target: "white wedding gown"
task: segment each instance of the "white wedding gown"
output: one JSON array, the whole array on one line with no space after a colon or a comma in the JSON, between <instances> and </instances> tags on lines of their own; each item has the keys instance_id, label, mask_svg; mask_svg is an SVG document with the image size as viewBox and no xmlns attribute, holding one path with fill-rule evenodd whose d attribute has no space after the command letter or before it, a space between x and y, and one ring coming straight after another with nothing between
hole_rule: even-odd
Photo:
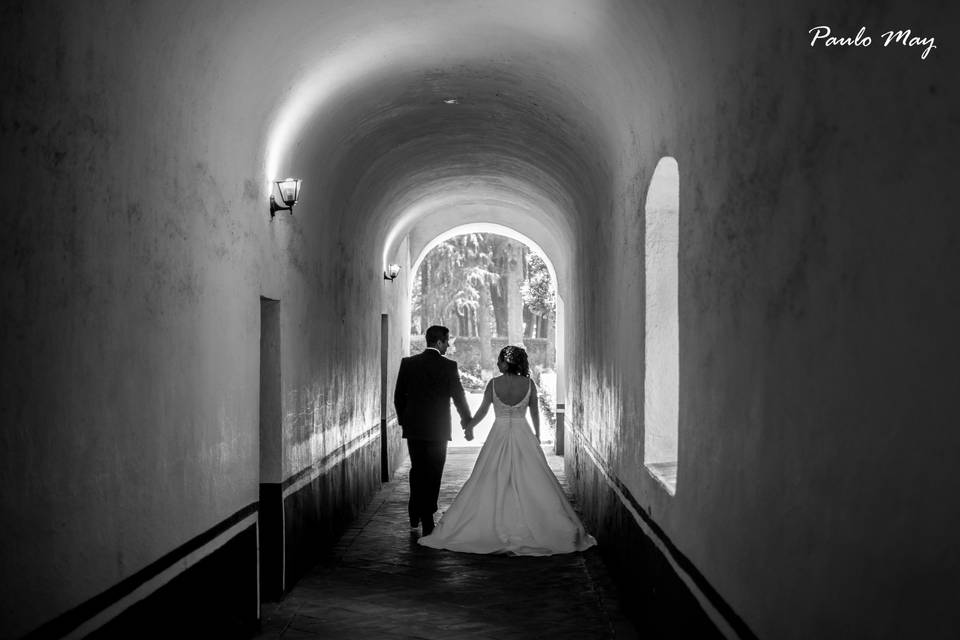
<instances>
[{"instance_id":1,"label":"white wedding gown","mask_svg":"<svg viewBox=\"0 0 960 640\"><path fill-rule=\"evenodd\" d=\"M506 405L497 397L495 385L491 385L495 420L470 476L448 510L444 513L432 534L419 538L419 545L468 553L540 556L581 551L596 544L596 540L587 533L566 497L525 417L531 389L517 405Z\"/></svg>"}]
</instances>

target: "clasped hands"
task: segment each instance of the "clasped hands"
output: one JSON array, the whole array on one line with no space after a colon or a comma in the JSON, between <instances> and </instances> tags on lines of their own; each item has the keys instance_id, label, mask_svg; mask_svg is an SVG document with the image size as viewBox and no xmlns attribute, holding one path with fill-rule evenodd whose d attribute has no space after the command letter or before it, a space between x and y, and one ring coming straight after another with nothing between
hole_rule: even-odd
<instances>
[{"instance_id":1,"label":"clasped hands","mask_svg":"<svg viewBox=\"0 0 960 640\"><path fill-rule=\"evenodd\" d=\"M474 435L473 430L475 425L473 418L468 420L461 420L461 425L464 431L465 440L470 441L474 440Z\"/></svg>"}]
</instances>

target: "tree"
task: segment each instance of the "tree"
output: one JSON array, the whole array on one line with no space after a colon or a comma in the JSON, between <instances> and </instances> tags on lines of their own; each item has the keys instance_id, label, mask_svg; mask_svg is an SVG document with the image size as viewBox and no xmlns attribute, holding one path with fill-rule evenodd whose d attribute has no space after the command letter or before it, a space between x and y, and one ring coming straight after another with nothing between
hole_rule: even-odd
<instances>
[{"instance_id":1,"label":"tree","mask_svg":"<svg viewBox=\"0 0 960 640\"><path fill-rule=\"evenodd\" d=\"M491 341L494 321L491 297L490 292L492 284L490 280L479 286L479 298L477 310L477 334L479 338L480 364L482 370L489 371L493 369L494 359Z\"/></svg>"},{"instance_id":2,"label":"tree","mask_svg":"<svg viewBox=\"0 0 960 640\"><path fill-rule=\"evenodd\" d=\"M422 330L433 324L450 325L451 310L457 306L457 301L462 300L461 295L463 274L461 255L454 244L447 242L440 244L426 256L420 267L419 277L416 281L412 313L417 319Z\"/></svg>"},{"instance_id":3,"label":"tree","mask_svg":"<svg viewBox=\"0 0 960 640\"><path fill-rule=\"evenodd\" d=\"M522 345L524 337L523 324L526 318L529 331L528 337L546 337L548 341L548 360L553 362L555 345L552 326L555 316L555 288L544 261L524 245L502 236L487 234L466 234L443 242L426 256L414 281L411 324L421 332L431 324L444 324L460 335L474 335L479 338L481 367L487 371L493 368L491 337L495 335L506 336L511 344Z\"/></svg>"},{"instance_id":4,"label":"tree","mask_svg":"<svg viewBox=\"0 0 960 640\"><path fill-rule=\"evenodd\" d=\"M523 245L512 240L508 240L505 244L506 262L506 269L502 276L504 293L506 301L507 317L507 335L508 343L519 346L523 346L523 336L522 315L523 301L520 289L523 282Z\"/></svg>"},{"instance_id":5,"label":"tree","mask_svg":"<svg viewBox=\"0 0 960 640\"><path fill-rule=\"evenodd\" d=\"M545 262L535 252L528 252L526 256L527 276L521 285L520 290L523 301L532 313L543 318L547 318L555 315L555 289Z\"/></svg>"},{"instance_id":6,"label":"tree","mask_svg":"<svg viewBox=\"0 0 960 640\"><path fill-rule=\"evenodd\" d=\"M507 307L505 281L501 278L496 284L492 284L489 288L494 322L494 336L506 336L508 332L507 327ZM492 270L501 275L506 273L508 256L507 245L509 238L503 236L487 234L489 251L492 261Z\"/></svg>"},{"instance_id":7,"label":"tree","mask_svg":"<svg viewBox=\"0 0 960 640\"><path fill-rule=\"evenodd\" d=\"M555 338L552 328L556 313L556 290L545 263L539 255L533 252L529 252L526 257L527 269L527 277L521 287L521 295L526 306L542 323L542 333L538 330L537 336L545 336L548 341L548 360L554 361Z\"/></svg>"},{"instance_id":8,"label":"tree","mask_svg":"<svg viewBox=\"0 0 960 640\"><path fill-rule=\"evenodd\" d=\"M489 238L484 234L467 234L446 240L429 252L421 264L414 286L411 314L411 326L417 326L422 331L431 324L442 324L449 327L456 333L474 336L474 330L481 339L481 366L490 369L493 364L490 345L491 321L489 289L499 280L499 275L495 272Z\"/></svg>"}]
</instances>

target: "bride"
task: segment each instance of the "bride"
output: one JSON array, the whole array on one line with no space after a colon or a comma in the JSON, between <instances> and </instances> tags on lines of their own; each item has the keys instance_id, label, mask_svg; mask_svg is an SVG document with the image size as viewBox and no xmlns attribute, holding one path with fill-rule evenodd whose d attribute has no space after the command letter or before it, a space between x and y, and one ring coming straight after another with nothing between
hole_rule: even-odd
<instances>
[{"instance_id":1,"label":"bride","mask_svg":"<svg viewBox=\"0 0 960 640\"><path fill-rule=\"evenodd\" d=\"M537 556L582 551L596 544L596 540L588 534L566 498L539 445L539 416L536 386L529 377L529 365L525 349L508 345L500 352L497 364L501 374L487 384L481 406L467 426L468 434L484 417L492 403L496 418L469 478L432 533L418 539L419 544L435 548L474 553L501 553L514 555ZM525 415L529 407L534 429L532 433Z\"/></svg>"}]
</instances>

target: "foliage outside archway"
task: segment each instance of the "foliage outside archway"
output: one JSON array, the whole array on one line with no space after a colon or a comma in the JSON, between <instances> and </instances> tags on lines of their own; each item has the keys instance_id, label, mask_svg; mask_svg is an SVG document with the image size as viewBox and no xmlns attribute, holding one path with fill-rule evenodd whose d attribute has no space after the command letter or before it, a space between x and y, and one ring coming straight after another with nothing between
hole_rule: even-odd
<instances>
[{"instance_id":1,"label":"foliage outside archway","mask_svg":"<svg viewBox=\"0 0 960 640\"><path fill-rule=\"evenodd\" d=\"M505 337L508 344L522 344L526 341L545 341L546 345L540 358L541 366L551 368L555 366L556 287L545 260L523 243L499 234L487 233L469 233L450 238L438 244L423 257L413 283L411 313L411 332L416 335L421 334L430 324L442 324L449 327L459 338L477 338L480 354L479 369L486 371L494 369L492 339Z\"/></svg>"}]
</instances>

